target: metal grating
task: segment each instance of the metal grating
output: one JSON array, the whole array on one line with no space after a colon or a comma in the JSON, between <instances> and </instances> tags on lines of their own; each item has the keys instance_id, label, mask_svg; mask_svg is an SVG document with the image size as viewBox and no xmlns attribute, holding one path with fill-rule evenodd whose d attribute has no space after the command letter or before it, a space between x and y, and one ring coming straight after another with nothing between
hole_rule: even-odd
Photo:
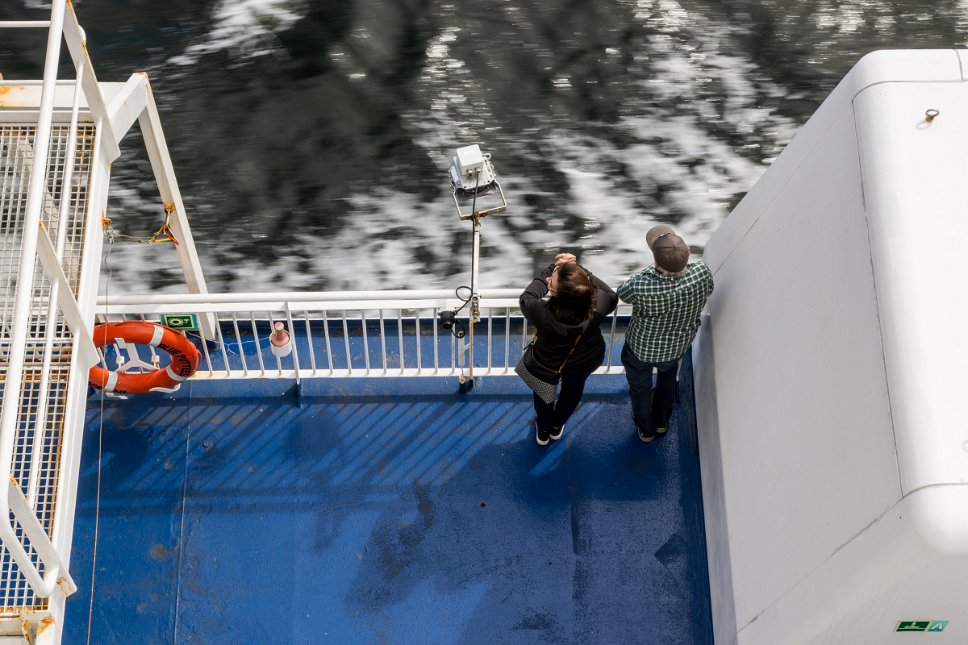
<instances>
[{"instance_id":1,"label":"metal grating","mask_svg":"<svg viewBox=\"0 0 968 645\"><path fill-rule=\"evenodd\" d=\"M54 519L72 343L70 331L61 313L51 301L51 284L46 278L40 263L35 261L32 278L31 321L27 341L23 383L20 396L20 417L11 472L34 507L40 524L50 533ZM16 289L18 284L23 230L33 152L35 126L0 124L0 397L6 381ZM60 221L61 201L64 195L65 166L69 142L69 129L66 125L52 128L46 188L40 217L56 245L59 233L65 235L62 267L76 296L81 272L83 233L87 208L95 130L92 125L78 127L67 214L64 221ZM35 596L6 549L0 546L0 615L17 615L24 609L45 610L48 602ZM51 369L48 373L46 386L42 385L48 322L52 321ZM35 553L27 542L27 550L34 562L38 561ZM23 535L19 525L15 524L19 535Z\"/></svg>"}]
</instances>

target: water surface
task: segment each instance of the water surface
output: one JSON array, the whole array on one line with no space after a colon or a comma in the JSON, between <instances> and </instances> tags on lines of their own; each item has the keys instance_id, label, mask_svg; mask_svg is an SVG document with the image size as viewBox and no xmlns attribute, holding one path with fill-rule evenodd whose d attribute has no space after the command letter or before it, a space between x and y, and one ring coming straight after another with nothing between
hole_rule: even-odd
<instances>
[{"instance_id":1,"label":"water surface","mask_svg":"<svg viewBox=\"0 0 968 645\"><path fill-rule=\"evenodd\" d=\"M968 0L914 1L517 0L450 3L425 0L170 0L162 4L124 0L83 0L75 3L100 80L121 81L134 71L148 71L206 274L211 290L340 289L458 286L468 281L472 229L455 215L446 168L455 148L476 142L491 153L511 208L483 221L482 286L520 286L559 250L572 250L593 272L616 282L647 262L643 233L656 222L675 225L697 250L859 57L878 48L963 48L968 32ZM109 212L120 234L148 238L164 216L138 135L130 134L116 163ZM180 278L170 248L118 238L109 250L110 288L115 292L160 288L179 291ZM38 78L44 57L42 32L4 32L0 70L7 78ZM50 3L20 0L0 6L0 20L46 18Z\"/></svg>"}]
</instances>

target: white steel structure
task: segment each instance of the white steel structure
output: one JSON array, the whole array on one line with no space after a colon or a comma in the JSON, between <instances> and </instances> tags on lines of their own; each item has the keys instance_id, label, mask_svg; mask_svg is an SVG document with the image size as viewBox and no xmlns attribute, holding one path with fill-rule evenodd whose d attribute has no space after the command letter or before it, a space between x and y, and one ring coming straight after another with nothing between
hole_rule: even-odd
<instances>
[{"instance_id":1,"label":"white steel structure","mask_svg":"<svg viewBox=\"0 0 968 645\"><path fill-rule=\"evenodd\" d=\"M172 230L181 242L179 256L190 292L206 291L147 78L137 73L125 83L100 83L95 76L82 32L68 0L53 1L50 22L0 23L0 28L48 29L44 81L0 80L0 376L0 481L9 483L0 487L0 595L0 638L21 642L58 642L61 633L65 599L75 588L68 571L88 369L99 359L91 340L102 247L102 228L112 161L118 157L120 140L137 121L140 125L163 200L173 212ZM76 71L76 78L59 82L56 75L64 41Z\"/></svg>"},{"instance_id":2,"label":"white steel structure","mask_svg":"<svg viewBox=\"0 0 968 645\"><path fill-rule=\"evenodd\" d=\"M968 354L956 326L968 313L957 289L966 277L958 252L968 241L960 189L968 172L968 51L885 52L866 57L845 79L713 237L704 253L718 283L694 353L712 603L717 644L909 642L902 625L932 624L931 643L968 643L968 448L960 373ZM43 82L0 80L0 473L8 484L0 487L0 642L56 643L61 637L65 600L75 587L68 573L88 369L99 359L90 328L95 320L158 320L165 314L196 314L204 358L197 379L421 376L509 375L529 332L517 308L517 290L471 290L475 298L466 341L438 328L439 313L468 304L447 292L210 295L206 290L147 78L137 73L124 83L99 83L94 74L80 27L68 0L54 0L49 23L0 23L0 27L48 28L48 51ZM122 137L138 122L174 233L190 296L125 297L96 302L110 169ZM274 321L300 337L288 354L274 354L264 342ZM75 80L56 80L62 38L77 71ZM152 356L117 344L109 353L151 366ZM618 316L602 329L612 348L622 340ZM600 373L621 373L612 350Z\"/></svg>"},{"instance_id":3,"label":"white steel structure","mask_svg":"<svg viewBox=\"0 0 968 645\"><path fill-rule=\"evenodd\" d=\"M962 644L968 642L968 439L964 370L968 357L962 326L968 315L963 286L968 278L962 251L968 242L964 189L968 165L968 50L883 51L868 55L845 78L710 240L704 254L717 282L694 354L702 477L716 643L723 645L902 643Z\"/></svg>"}]
</instances>

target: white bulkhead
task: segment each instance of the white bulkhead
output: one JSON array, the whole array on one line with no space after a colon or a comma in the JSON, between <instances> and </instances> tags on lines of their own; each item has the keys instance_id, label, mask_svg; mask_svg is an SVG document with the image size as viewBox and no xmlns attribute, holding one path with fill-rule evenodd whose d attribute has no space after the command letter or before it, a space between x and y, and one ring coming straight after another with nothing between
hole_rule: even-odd
<instances>
[{"instance_id":1,"label":"white bulkhead","mask_svg":"<svg viewBox=\"0 0 968 645\"><path fill-rule=\"evenodd\" d=\"M703 258L715 274L716 288L694 348L699 434L716 643L745 645L932 642L968 643L968 346L963 329L968 320L968 199L968 50L904 50L869 53L849 73L708 242Z\"/></svg>"}]
</instances>

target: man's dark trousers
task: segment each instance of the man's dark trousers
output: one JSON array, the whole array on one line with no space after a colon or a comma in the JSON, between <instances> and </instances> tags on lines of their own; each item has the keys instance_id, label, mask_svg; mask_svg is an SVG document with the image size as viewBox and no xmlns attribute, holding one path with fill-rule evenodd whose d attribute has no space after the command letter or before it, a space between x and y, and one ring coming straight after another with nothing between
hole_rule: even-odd
<instances>
[{"instance_id":1,"label":"man's dark trousers","mask_svg":"<svg viewBox=\"0 0 968 645\"><path fill-rule=\"evenodd\" d=\"M626 343L623 348L621 358L625 371L631 396L633 419L645 437L655 436L655 427L667 427L674 407L677 389L677 376L680 358L664 362L645 363L637 358ZM658 372L653 395L653 370Z\"/></svg>"}]
</instances>

